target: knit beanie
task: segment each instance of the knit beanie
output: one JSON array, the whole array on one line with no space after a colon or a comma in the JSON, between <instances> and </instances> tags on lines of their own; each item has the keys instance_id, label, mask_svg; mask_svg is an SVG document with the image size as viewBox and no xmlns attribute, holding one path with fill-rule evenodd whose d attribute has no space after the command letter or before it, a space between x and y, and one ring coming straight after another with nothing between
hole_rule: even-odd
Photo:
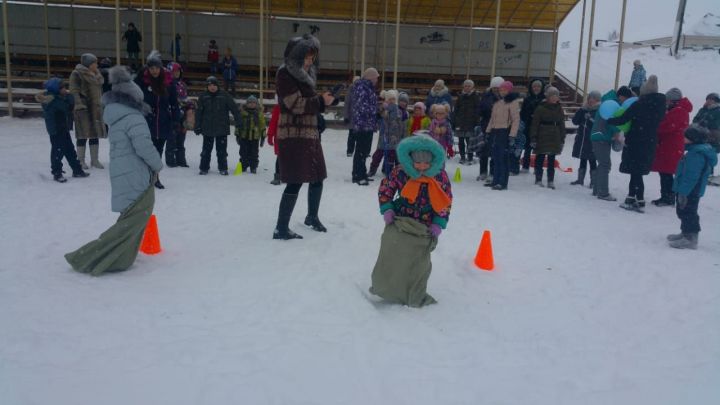
<instances>
[{"instance_id":1,"label":"knit beanie","mask_svg":"<svg viewBox=\"0 0 720 405\"><path fill-rule=\"evenodd\" d=\"M44 87L45 89L48 93L56 95L60 93L60 90L62 86L62 79L54 77L48 80L44 83Z\"/></svg>"},{"instance_id":2,"label":"knit beanie","mask_svg":"<svg viewBox=\"0 0 720 405\"><path fill-rule=\"evenodd\" d=\"M218 79L214 76L209 76L206 80L206 84L208 85L212 84L218 86Z\"/></svg>"},{"instance_id":3,"label":"knit beanie","mask_svg":"<svg viewBox=\"0 0 720 405\"><path fill-rule=\"evenodd\" d=\"M514 86L512 82L508 81L504 81L499 87L499 89L503 89L509 92L510 92L513 90Z\"/></svg>"},{"instance_id":4,"label":"knit beanie","mask_svg":"<svg viewBox=\"0 0 720 405\"><path fill-rule=\"evenodd\" d=\"M406 92L400 92L398 96L398 102L404 102L408 105L410 101L409 96Z\"/></svg>"},{"instance_id":5,"label":"knit beanie","mask_svg":"<svg viewBox=\"0 0 720 405\"><path fill-rule=\"evenodd\" d=\"M684 131L684 136L694 144L702 143L706 143L710 134L707 129L696 124L693 124Z\"/></svg>"},{"instance_id":6,"label":"knit beanie","mask_svg":"<svg viewBox=\"0 0 720 405\"><path fill-rule=\"evenodd\" d=\"M630 88L626 86L621 86L617 91L616 93L619 98L621 96L627 98L631 98L635 95L634 94Z\"/></svg>"},{"instance_id":7,"label":"knit beanie","mask_svg":"<svg viewBox=\"0 0 720 405\"><path fill-rule=\"evenodd\" d=\"M599 91L595 90L593 91L591 91L588 95L588 100L591 99L599 101L601 101L602 97L602 95Z\"/></svg>"},{"instance_id":8,"label":"knit beanie","mask_svg":"<svg viewBox=\"0 0 720 405\"><path fill-rule=\"evenodd\" d=\"M710 99L715 101L716 103L720 103L720 95L717 93L711 93L706 96L706 100Z\"/></svg>"},{"instance_id":9,"label":"knit beanie","mask_svg":"<svg viewBox=\"0 0 720 405\"><path fill-rule=\"evenodd\" d=\"M385 91L385 100L394 99L397 103L398 99L398 91L396 90L389 90Z\"/></svg>"},{"instance_id":10,"label":"knit beanie","mask_svg":"<svg viewBox=\"0 0 720 405\"><path fill-rule=\"evenodd\" d=\"M468 85L472 87L476 86L475 85L474 81L469 79L467 79L463 82L463 86Z\"/></svg>"},{"instance_id":11,"label":"knit beanie","mask_svg":"<svg viewBox=\"0 0 720 405\"><path fill-rule=\"evenodd\" d=\"M555 87L554 86L550 86L546 88L545 93L544 93L547 98L554 96L559 96L560 94L559 90Z\"/></svg>"},{"instance_id":12,"label":"knit beanie","mask_svg":"<svg viewBox=\"0 0 720 405\"><path fill-rule=\"evenodd\" d=\"M146 65L147 63L147 67L158 67L162 69L163 65L160 53L156 50L152 50L149 55L148 54Z\"/></svg>"},{"instance_id":13,"label":"knit beanie","mask_svg":"<svg viewBox=\"0 0 720 405\"><path fill-rule=\"evenodd\" d=\"M109 58L105 57L99 63L99 67L102 68L108 68L112 66L112 62Z\"/></svg>"},{"instance_id":14,"label":"knit beanie","mask_svg":"<svg viewBox=\"0 0 720 405\"><path fill-rule=\"evenodd\" d=\"M426 107L424 103L419 101L413 105L413 109L415 109L420 108L423 112L423 114L426 110Z\"/></svg>"},{"instance_id":15,"label":"knit beanie","mask_svg":"<svg viewBox=\"0 0 720 405\"><path fill-rule=\"evenodd\" d=\"M648 94L657 93L659 92L658 83L658 79L656 75L650 75L645 83L641 86L640 91L640 96Z\"/></svg>"},{"instance_id":16,"label":"knit beanie","mask_svg":"<svg viewBox=\"0 0 720 405\"><path fill-rule=\"evenodd\" d=\"M258 100L256 96L250 95L246 100L246 104L251 103L255 103L257 106Z\"/></svg>"},{"instance_id":17,"label":"knit beanie","mask_svg":"<svg viewBox=\"0 0 720 405\"><path fill-rule=\"evenodd\" d=\"M682 99L683 95L680 89L674 87L674 88L669 89L666 93L666 99L670 101L676 101Z\"/></svg>"},{"instance_id":18,"label":"knit beanie","mask_svg":"<svg viewBox=\"0 0 720 405\"><path fill-rule=\"evenodd\" d=\"M90 53L86 53L81 55L81 64L86 67L90 67L92 64L97 62L98 60L96 56Z\"/></svg>"},{"instance_id":19,"label":"knit beanie","mask_svg":"<svg viewBox=\"0 0 720 405\"><path fill-rule=\"evenodd\" d=\"M495 76L497 77L493 77L490 82L490 88L497 88L505 81L504 78L503 78L499 76Z\"/></svg>"},{"instance_id":20,"label":"knit beanie","mask_svg":"<svg viewBox=\"0 0 720 405\"><path fill-rule=\"evenodd\" d=\"M141 102L144 98L142 91L138 85L133 82L131 74L127 67L119 65L117 65L109 69L108 74L108 80L112 87L112 91L126 94L136 101Z\"/></svg>"},{"instance_id":21,"label":"knit beanie","mask_svg":"<svg viewBox=\"0 0 720 405\"><path fill-rule=\"evenodd\" d=\"M410 155L414 163L431 163L433 159L433 155L430 151L426 150L415 150L410 153Z\"/></svg>"}]
</instances>

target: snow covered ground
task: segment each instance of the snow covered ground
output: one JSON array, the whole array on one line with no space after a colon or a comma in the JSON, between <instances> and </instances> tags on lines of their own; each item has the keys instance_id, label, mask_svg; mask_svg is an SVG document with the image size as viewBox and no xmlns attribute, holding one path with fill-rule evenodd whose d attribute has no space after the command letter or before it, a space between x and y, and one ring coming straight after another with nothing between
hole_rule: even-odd
<instances>
[{"instance_id":1,"label":"snow covered ground","mask_svg":"<svg viewBox=\"0 0 720 405\"><path fill-rule=\"evenodd\" d=\"M259 175L197 176L201 139L188 135L189 169L165 169L161 176L168 189L157 192L156 209L164 252L157 256L140 255L131 271L95 278L72 272L62 255L95 237L117 219L110 209L108 171L91 170L92 177L55 184L49 174L49 146L42 119L4 119L0 120L0 228L0 402L4 405L49 404L412 404L573 405L627 404L682 405L720 403L720 221L720 188L709 188L700 208L703 231L697 252L668 249L664 237L680 228L673 209L649 206L645 215L627 212L610 203L591 198L589 189L568 185L574 174L558 173L556 191L534 187L529 174L511 178L508 192L492 192L475 181L477 166L461 168L464 181L454 184L455 197L450 223L433 255L434 270L428 288L440 304L419 310L396 306L375 306L365 299L382 229L374 185L363 189L350 182L351 159L344 156L345 131L328 130L323 140L329 172L320 214L330 232L318 235L300 225L306 210L303 191L291 225L306 238L301 241L271 241L281 187L269 186L274 160L270 147L262 148ZM492 230L497 269L493 272L476 271L471 262L484 229ZM611 178L612 193L622 198L629 179L615 170ZM646 178L648 200L659 196L659 178L654 174ZM570 136L561 166L577 165L569 156ZM237 147L231 142L231 161L236 161ZM667 89L669 80L660 75L661 86ZM100 144L107 163L107 141ZM651 73L662 67L646 64ZM448 163L451 176L458 165ZM616 169L620 154L613 154Z\"/></svg>"}]
</instances>

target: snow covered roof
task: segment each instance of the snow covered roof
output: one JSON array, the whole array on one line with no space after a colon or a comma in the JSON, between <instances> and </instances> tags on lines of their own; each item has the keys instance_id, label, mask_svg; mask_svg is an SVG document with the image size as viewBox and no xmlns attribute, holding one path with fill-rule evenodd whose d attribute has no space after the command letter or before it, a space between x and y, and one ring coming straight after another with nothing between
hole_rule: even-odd
<instances>
[{"instance_id":1,"label":"snow covered roof","mask_svg":"<svg viewBox=\"0 0 720 405\"><path fill-rule=\"evenodd\" d=\"M406 0L401 3L401 24L468 26L472 21L474 27L494 27L496 16L496 0ZM500 26L504 28L523 29L555 29L580 0L501 0ZM363 0L273 0L265 2L271 15L282 17L341 20L363 19ZM157 8L165 10L173 10L173 2L177 11L184 11L225 13L245 15L258 15L260 10L260 0L243 1L233 0L157 0ZM386 10L388 21L394 22L397 0L367 0L367 20L373 22L385 22ZM113 7L115 2L99 0L74 0L74 5L84 5ZM140 1L120 1L122 8L139 8ZM71 0L50 0L49 4L70 4ZM144 5L146 10L150 8L150 0L145 0ZM44 3L40 0L29 0L29 2ZM474 4L474 13L470 12Z\"/></svg>"},{"instance_id":2,"label":"snow covered roof","mask_svg":"<svg viewBox=\"0 0 720 405\"><path fill-rule=\"evenodd\" d=\"M702 36L715 36L720 37L720 16L716 16L710 13L703 15L703 18L687 29L687 34Z\"/></svg>"}]
</instances>

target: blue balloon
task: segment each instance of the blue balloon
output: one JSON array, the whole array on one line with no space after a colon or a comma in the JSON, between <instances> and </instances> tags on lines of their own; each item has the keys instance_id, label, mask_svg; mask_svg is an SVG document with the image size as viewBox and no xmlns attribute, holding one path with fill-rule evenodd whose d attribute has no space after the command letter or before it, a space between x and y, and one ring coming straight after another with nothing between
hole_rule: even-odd
<instances>
[{"instance_id":1,"label":"blue balloon","mask_svg":"<svg viewBox=\"0 0 720 405\"><path fill-rule=\"evenodd\" d=\"M620 105L614 100L607 100L603 102L600 107L599 112L601 117L606 120L612 117L617 110L620 109Z\"/></svg>"},{"instance_id":2,"label":"blue balloon","mask_svg":"<svg viewBox=\"0 0 720 405\"><path fill-rule=\"evenodd\" d=\"M627 108L628 108L638 100L638 97L633 97L629 98L623 102L622 107L623 108L627 110Z\"/></svg>"}]
</instances>

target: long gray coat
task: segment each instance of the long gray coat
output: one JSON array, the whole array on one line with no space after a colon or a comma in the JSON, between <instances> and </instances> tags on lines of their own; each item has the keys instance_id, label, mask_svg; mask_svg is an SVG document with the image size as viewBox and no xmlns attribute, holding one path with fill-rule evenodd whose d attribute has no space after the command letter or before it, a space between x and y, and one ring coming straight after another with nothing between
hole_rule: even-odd
<instances>
[{"instance_id":1,"label":"long gray coat","mask_svg":"<svg viewBox=\"0 0 720 405\"><path fill-rule=\"evenodd\" d=\"M110 156L110 165L109 169L112 193L112 212L122 212L142 195L151 183L152 173L160 171L162 167L162 162L151 140L151 134L142 112L142 102L134 99L124 93L112 91L103 96L104 110L103 119L109 128Z\"/></svg>"}]
</instances>

